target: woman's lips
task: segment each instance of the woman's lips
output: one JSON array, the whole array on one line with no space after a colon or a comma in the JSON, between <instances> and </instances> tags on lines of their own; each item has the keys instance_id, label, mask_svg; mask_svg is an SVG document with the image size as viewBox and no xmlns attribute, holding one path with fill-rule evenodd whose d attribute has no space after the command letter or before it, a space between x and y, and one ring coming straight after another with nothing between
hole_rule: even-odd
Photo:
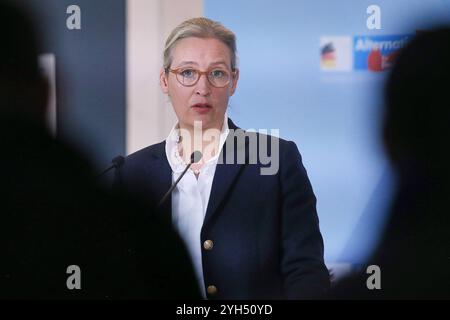
<instances>
[{"instance_id":1,"label":"woman's lips","mask_svg":"<svg viewBox=\"0 0 450 320\"><path fill-rule=\"evenodd\" d=\"M204 113L208 113L212 108L209 104L199 103L195 104L190 107L197 112L202 114Z\"/></svg>"}]
</instances>

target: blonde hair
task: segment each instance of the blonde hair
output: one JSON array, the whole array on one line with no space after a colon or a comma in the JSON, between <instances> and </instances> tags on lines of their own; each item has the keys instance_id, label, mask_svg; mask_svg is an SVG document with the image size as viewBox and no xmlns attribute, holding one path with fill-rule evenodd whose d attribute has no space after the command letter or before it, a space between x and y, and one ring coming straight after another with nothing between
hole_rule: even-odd
<instances>
[{"instance_id":1,"label":"blonde hair","mask_svg":"<svg viewBox=\"0 0 450 320\"><path fill-rule=\"evenodd\" d=\"M236 39L235 34L220 23L204 17L199 17L187 20L178 25L170 34L167 39L165 44L163 60L163 66L166 73L168 72L172 61L171 54L171 50L179 40L190 37L207 38L214 38L223 42L230 50L231 62L231 68L234 72L237 63L236 52Z\"/></svg>"}]
</instances>

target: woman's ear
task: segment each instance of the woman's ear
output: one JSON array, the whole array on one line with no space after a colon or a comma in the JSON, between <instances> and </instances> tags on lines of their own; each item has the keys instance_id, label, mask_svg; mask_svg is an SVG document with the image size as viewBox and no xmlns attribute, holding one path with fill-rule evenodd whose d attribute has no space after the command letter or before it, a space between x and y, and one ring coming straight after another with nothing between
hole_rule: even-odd
<instances>
[{"instance_id":1,"label":"woman's ear","mask_svg":"<svg viewBox=\"0 0 450 320\"><path fill-rule=\"evenodd\" d=\"M233 95L237 87L237 85L239 77L239 69L236 68L234 74L233 78L232 79L232 84L230 94L231 97Z\"/></svg>"},{"instance_id":2,"label":"woman's ear","mask_svg":"<svg viewBox=\"0 0 450 320\"><path fill-rule=\"evenodd\" d=\"M165 68L161 68L160 73L160 86L164 94L168 94L168 82L167 75L164 69Z\"/></svg>"}]
</instances>

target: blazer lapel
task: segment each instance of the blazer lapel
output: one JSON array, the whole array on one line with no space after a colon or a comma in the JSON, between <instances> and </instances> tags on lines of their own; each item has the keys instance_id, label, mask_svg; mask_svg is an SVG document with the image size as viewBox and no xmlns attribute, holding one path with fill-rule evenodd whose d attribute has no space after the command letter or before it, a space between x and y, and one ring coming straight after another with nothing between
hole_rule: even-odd
<instances>
[{"instance_id":1,"label":"blazer lapel","mask_svg":"<svg viewBox=\"0 0 450 320\"><path fill-rule=\"evenodd\" d=\"M234 135L230 132L222 149L215 172L207 209L204 221L204 225L206 225L224 200L231 187L232 187L239 173L243 166L243 164L238 164L236 160L238 152L245 152L246 141L238 145L234 139ZM237 130L238 129L229 118L229 129ZM226 164L230 152L233 152L232 156L233 162Z\"/></svg>"}]
</instances>

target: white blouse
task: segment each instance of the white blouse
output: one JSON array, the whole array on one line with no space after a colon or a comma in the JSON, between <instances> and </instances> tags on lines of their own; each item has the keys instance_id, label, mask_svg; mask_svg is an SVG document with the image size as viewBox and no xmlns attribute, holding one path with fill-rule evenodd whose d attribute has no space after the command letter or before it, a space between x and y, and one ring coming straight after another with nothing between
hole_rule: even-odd
<instances>
[{"instance_id":1,"label":"white blouse","mask_svg":"<svg viewBox=\"0 0 450 320\"><path fill-rule=\"evenodd\" d=\"M197 178L192 169L189 169L174 189L171 196L172 206L172 222L175 229L184 241L190 255L201 291L204 298L206 298L205 288L202 265L202 254L200 234L207 208L216 167L219 156L229 132L227 114L225 114L221 132L218 152L204 163ZM177 180L186 167L186 165L182 160L178 154L178 147L179 131L177 124L175 124L166 140L165 150L168 161L172 171L172 184Z\"/></svg>"}]
</instances>

